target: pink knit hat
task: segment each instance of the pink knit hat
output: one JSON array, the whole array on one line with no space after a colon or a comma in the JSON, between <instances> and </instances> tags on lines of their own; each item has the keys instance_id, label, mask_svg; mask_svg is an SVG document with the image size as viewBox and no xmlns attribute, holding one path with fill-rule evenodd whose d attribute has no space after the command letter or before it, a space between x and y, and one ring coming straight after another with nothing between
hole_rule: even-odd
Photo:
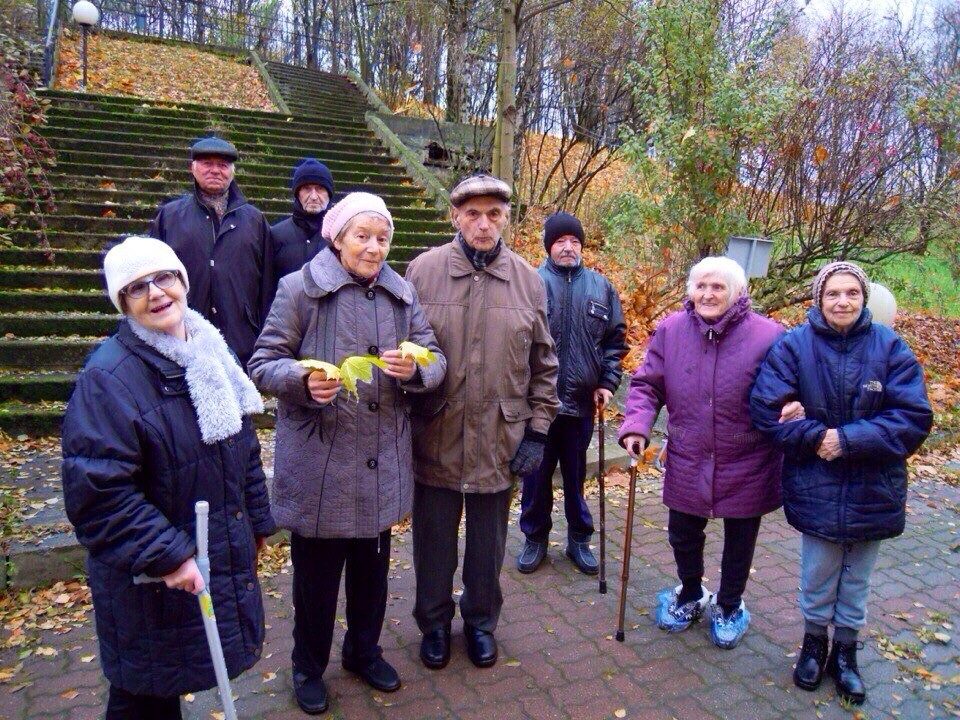
<instances>
[{"instance_id":1,"label":"pink knit hat","mask_svg":"<svg viewBox=\"0 0 960 720\"><path fill-rule=\"evenodd\" d=\"M359 214L370 212L380 215L389 222L391 237L394 229L391 215L383 199L376 195L364 192L354 192L348 194L335 205L327 211L322 224L321 236L331 243L338 237L350 220Z\"/></svg>"}]
</instances>

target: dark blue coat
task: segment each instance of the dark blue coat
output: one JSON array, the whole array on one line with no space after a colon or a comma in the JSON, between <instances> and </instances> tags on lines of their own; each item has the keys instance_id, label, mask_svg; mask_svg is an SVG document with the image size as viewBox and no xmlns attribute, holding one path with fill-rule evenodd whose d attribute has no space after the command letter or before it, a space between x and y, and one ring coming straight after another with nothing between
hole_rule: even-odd
<instances>
[{"instance_id":1,"label":"dark blue coat","mask_svg":"<svg viewBox=\"0 0 960 720\"><path fill-rule=\"evenodd\" d=\"M785 513L791 525L802 532L833 542L876 540L897 536L904 530L907 483L906 459L920 447L933 423L921 367L909 347L892 329L873 323L867 309L845 336L829 327L819 309L810 309L807 322L791 331L773 346L764 361L751 394L751 413L758 428L769 434L784 451L783 488ZM821 459L816 453L825 431L838 428L843 456L830 462ZM804 407L806 419L783 424L777 422L784 403L798 399Z\"/></svg>"},{"instance_id":2,"label":"dark blue coat","mask_svg":"<svg viewBox=\"0 0 960 720\"><path fill-rule=\"evenodd\" d=\"M89 551L88 568L103 670L110 683L136 695L172 696L214 687L216 682L196 597L184 591L167 589L162 583L133 586L133 576L143 573L156 577L172 572L195 553L194 502L203 498L210 503L209 549L213 600L228 671L232 678L253 665L259 657L264 637L264 613L257 575L255 535L267 536L275 531L261 464L259 443L247 417L239 434L213 445L204 445L181 367L168 360L137 338L124 320L117 335L105 341L91 356L79 377L64 418L62 472L66 511L80 541Z\"/></svg>"},{"instance_id":3,"label":"dark blue coat","mask_svg":"<svg viewBox=\"0 0 960 720\"><path fill-rule=\"evenodd\" d=\"M275 281L278 286L280 281L285 275L298 271L329 244L321 235L322 222L327 210L317 214L307 214L295 196L293 200L294 208L293 213L288 217L271 226L271 234L273 249Z\"/></svg>"},{"instance_id":4,"label":"dark blue coat","mask_svg":"<svg viewBox=\"0 0 960 720\"><path fill-rule=\"evenodd\" d=\"M276 287L270 229L262 213L247 201L236 182L230 184L227 210L218 223L216 215L200 202L196 190L161 206L153 221L150 234L171 246L185 266L189 279L188 303L219 329L230 348L245 367L269 310Z\"/></svg>"},{"instance_id":5,"label":"dark blue coat","mask_svg":"<svg viewBox=\"0 0 960 720\"><path fill-rule=\"evenodd\" d=\"M549 324L559 362L557 389L561 405L560 414L579 417L588 417L594 414L593 392L599 387L616 392L622 375L621 362L627 351L625 339L626 325L617 291L605 277L581 264L574 268L561 267L548 258L538 271L546 286Z\"/></svg>"}]
</instances>

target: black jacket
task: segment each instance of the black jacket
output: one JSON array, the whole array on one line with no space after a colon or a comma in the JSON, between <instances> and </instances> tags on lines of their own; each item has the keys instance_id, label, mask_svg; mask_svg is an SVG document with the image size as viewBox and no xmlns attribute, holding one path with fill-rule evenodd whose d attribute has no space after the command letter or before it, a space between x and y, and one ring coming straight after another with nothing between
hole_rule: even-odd
<instances>
[{"instance_id":1,"label":"black jacket","mask_svg":"<svg viewBox=\"0 0 960 720\"><path fill-rule=\"evenodd\" d=\"M216 215L200 202L196 191L162 205L152 223L150 234L170 245L184 264L189 277L188 305L199 312L221 331L228 345L245 367L270 307L276 285L273 268L273 254L269 226L262 213L248 202L235 182L230 185L227 209L222 220L218 224Z\"/></svg>"},{"instance_id":2,"label":"black jacket","mask_svg":"<svg viewBox=\"0 0 960 720\"><path fill-rule=\"evenodd\" d=\"M318 214L311 215L306 213L298 199L294 196L293 203L294 207L292 215L271 226L271 233L273 249L275 285L278 285L281 278L288 274L298 271L329 244L321 236L322 221L328 209Z\"/></svg>"},{"instance_id":3,"label":"black jacket","mask_svg":"<svg viewBox=\"0 0 960 720\"><path fill-rule=\"evenodd\" d=\"M122 320L119 332L94 351L80 375L64 416L62 476L66 510L79 541L89 550L88 571L103 669L110 683L135 694L171 696L213 687L216 682L196 597L184 591L167 589L163 584L133 585L134 576L143 573L156 577L169 574L195 553L194 502L202 498L210 503L209 544L212 595L228 672L232 678L258 661L264 637L264 613L258 580L255 535L266 536L274 532L257 437L248 417L237 435L209 446L202 442L195 411L187 391L184 370L141 341Z\"/></svg>"},{"instance_id":4,"label":"black jacket","mask_svg":"<svg viewBox=\"0 0 960 720\"><path fill-rule=\"evenodd\" d=\"M538 271L546 286L549 324L559 362L557 390L561 405L560 414L581 417L592 416L594 412L593 393L598 387L616 391L622 375L621 362L627 351L625 339L626 325L617 291L605 277L581 264L574 268L562 268L548 258Z\"/></svg>"},{"instance_id":5,"label":"black jacket","mask_svg":"<svg viewBox=\"0 0 960 720\"><path fill-rule=\"evenodd\" d=\"M801 532L834 542L877 540L898 536L904 530L907 489L906 458L918 449L930 430L933 418L926 392L922 369L906 343L890 328L873 323L867 308L845 336L830 328L819 309L810 308L808 322L794 329L773 345L761 367L751 394L751 413L757 427L769 435L784 451L783 484L784 511L790 524ZM828 427L838 429L843 455L832 461L822 460L816 452ZM805 408L805 419L781 424L777 421L784 403L798 399Z\"/></svg>"}]
</instances>

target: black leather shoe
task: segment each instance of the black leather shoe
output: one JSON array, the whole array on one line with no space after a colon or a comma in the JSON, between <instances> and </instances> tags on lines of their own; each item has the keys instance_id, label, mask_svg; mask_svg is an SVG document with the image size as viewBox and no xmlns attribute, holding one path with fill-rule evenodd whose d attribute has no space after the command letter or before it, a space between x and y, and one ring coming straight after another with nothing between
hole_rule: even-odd
<instances>
[{"instance_id":1,"label":"black leather shoe","mask_svg":"<svg viewBox=\"0 0 960 720\"><path fill-rule=\"evenodd\" d=\"M520 554L517 558L517 568L519 572L526 574L532 573L540 566L547 554L547 543L535 541L527 538Z\"/></svg>"},{"instance_id":2,"label":"black leather shoe","mask_svg":"<svg viewBox=\"0 0 960 720\"><path fill-rule=\"evenodd\" d=\"M809 691L815 690L820 686L827 657L828 649L828 637L824 635L814 635L806 632L803 639L802 649L793 674L793 680L795 685L800 688Z\"/></svg>"},{"instance_id":3,"label":"black leather shoe","mask_svg":"<svg viewBox=\"0 0 960 720\"><path fill-rule=\"evenodd\" d=\"M423 635L420 651L420 658L425 667L432 669L443 669L448 663L450 658L451 630L449 625L427 633Z\"/></svg>"},{"instance_id":4,"label":"black leather shoe","mask_svg":"<svg viewBox=\"0 0 960 720\"><path fill-rule=\"evenodd\" d=\"M857 705L861 704L865 701L866 693L864 684L858 670L856 655L859 643L842 643L834 640L826 666L826 671L835 681L837 692L841 699Z\"/></svg>"},{"instance_id":5,"label":"black leather shoe","mask_svg":"<svg viewBox=\"0 0 960 720\"><path fill-rule=\"evenodd\" d=\"M591 550L587 541L580 541L568 538L567 547L565 553L582 573L589 575L596 575L599 571L599 563Z\"/></svg>"},{"instance_id":6,"label":"black leather shoe","mask_svg":"<svg viewBox=\"0 0 960 720\"><path fill-rule=\"evenodd\" d=\"M328 708L328 700L327 691L322 677L311 677L294 670L293 679L295 697L298 705L304 713L313 715L325 712Z\"/></svg>"},{"instance_id":7,"label":"black leather shoe","mask_svg":"<svg viewBox=\"0 0 960 720\"><path fill-rule=\"evenodd\" d=\"M383 692L394 692L400 688L401 682L396 670L386 661L381 656L366 664L350 662L344 659L342 663L343 668L359 677L372 687Z\"/></svg>"},{"instance_id":8,"label":"black leather shoe","mask_svg":"<svg viewBox=\"0 0 960 720\"><path fill-rule=\"evenodd\" d=\"M474 665L481 668L490 667L496 663L498 655L497 643L492 632L483 631L468 624L464 624L464 633L466 640L468 657Z\"/></svg>"}]
</instances>

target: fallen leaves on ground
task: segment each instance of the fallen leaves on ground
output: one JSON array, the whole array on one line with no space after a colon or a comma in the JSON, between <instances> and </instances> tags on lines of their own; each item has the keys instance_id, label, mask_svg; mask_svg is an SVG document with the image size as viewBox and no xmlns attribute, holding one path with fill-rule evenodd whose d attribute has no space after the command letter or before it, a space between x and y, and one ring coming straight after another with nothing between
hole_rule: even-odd
<instances>
[{"instance_id":1,"label":"fallen leaves on ground","mask_svg":"<svg viewBox=\"0 0 960 720\"><path fill-rule=\"evenodd\" d=\"M248 64L246 59L207 52L191 46L178 46L111 37L93 31L88 36L88 57L87 93L131 96L174 102L185 102L271 112L277 111L257 70ZM60 46L57 89L79 91L82 78L82 58L80 52L80 33L65 28Z\"/></svg>"}]
</instances>

